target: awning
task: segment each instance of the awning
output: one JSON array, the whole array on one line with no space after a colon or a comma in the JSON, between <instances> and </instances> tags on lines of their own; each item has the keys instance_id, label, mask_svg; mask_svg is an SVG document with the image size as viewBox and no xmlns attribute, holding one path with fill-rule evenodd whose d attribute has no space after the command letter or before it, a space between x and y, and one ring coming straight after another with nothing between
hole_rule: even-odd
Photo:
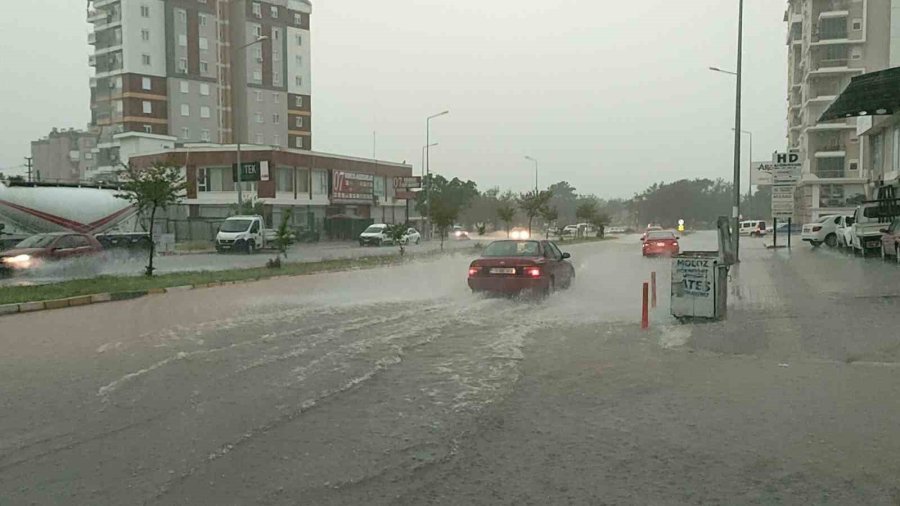
<instances>
[{"instance_id":1,"label":"awning","mask_svg":"<svg viewBox=\"0 0 900 506\"><path fill-rule=\"evenodd\" d=\"M852 117L883 115L891 115L900 111L900 66L881 71L864 74L853 78L847 87L820 117L818 121L821 122Z\"/></svg>"}]
</instances>

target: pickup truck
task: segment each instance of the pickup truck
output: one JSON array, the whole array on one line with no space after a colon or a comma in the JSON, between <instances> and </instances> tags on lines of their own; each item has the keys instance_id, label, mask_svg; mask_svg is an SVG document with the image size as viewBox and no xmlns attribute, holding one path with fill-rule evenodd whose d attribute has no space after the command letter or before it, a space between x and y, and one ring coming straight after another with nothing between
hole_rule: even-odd
<instances>
[{"instance_id":1,"label":"pickup truck","mask_svg":"<svg viewBox=\"0 0 900 506\"><path fill-rule=\"evenodd\" d=\"M257 215L246 215L244 216L233 216L228 218L222 223L216 236L215 245L217 252L221 253L233 251L246 253L250 254L259 249L264 249L273 246L277 234L274 230L266 228L264 217Z\"/></svg>"},{"instance_id":2,"label":"pickup truck","mask_svg":"<svg viewBox=\"0 0 900 506\"><path fill-rule=\"evenodd\" d=\"M853 217L853 222L847 233L847 240L849 248L857 255L864 255L870 252L878 251L881 247L881 240L882 236L881 229L885 228L885 224L879 221L880 214L880 210L877 202L869 202L861 205L856 208Z\"/></svg>"}]
</instances>

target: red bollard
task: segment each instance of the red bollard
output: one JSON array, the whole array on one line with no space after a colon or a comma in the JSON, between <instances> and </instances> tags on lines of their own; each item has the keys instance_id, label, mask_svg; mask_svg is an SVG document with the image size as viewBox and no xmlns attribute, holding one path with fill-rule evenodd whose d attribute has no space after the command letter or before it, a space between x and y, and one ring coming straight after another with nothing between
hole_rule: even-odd
<instances>
[{"instance_id":1,"label":"red bollard","mask_svg":"<svg viewBox=\"0 0 900 506\"><path fill-rule=\"evenodd\" d=\"M656 273L655 271L651 273L651 308L657 308L657 288Z\"/></svg>"},{"instance_id":2,"label":"red bollard","mask_svg":"<svg viewBox=\"0 0 900 506\"><path fill-rule=\"evenodd\" d=\"M649 329L649 317L648 300L649 284L646 282L643 283L642 309L641 328L644 329Z\"/></svg>"}]
</instances>

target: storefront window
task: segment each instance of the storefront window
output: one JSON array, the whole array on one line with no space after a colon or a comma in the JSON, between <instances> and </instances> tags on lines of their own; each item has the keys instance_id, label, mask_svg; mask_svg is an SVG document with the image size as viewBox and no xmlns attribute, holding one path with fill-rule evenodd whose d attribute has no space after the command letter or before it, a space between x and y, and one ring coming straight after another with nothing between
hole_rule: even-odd
<instances>
[{"instance_id":1,"label":"storefront window","mask_svg":"<svg viewBox=\"0 0 900 506\"><path fill-rule=\"evenodd\" d=\"M276 170L276 191L279 193L287 193L292 195L294 191L294 178L295 172L293 168L287 167L278 167Z\"/></svg>"},{"instance_id":2,"label":"storefront window","mask_svg":"<svg viewBox=\"0 0 900 506\"><path fill-rule=\"evenodd\" d=\"M296 171L296 178L297 194L309 194L309 170L305 168L297 168Z\"/></svg>"},{"instance_id":3,"label":"storefront window","mask_svg":"<svg viewBox=\"0 0 900 506\"><path fill-rule=\"evenodd\" d=\"M312 173L312 193L315 195L328 195L328 171L323 169L314 169Z\"/></svg>"},{"instance_id":4,"label":"storefront window","mask_svg":"<svg viewBox=\"0 0 900 506\"><path fill-rule=\"evenodd\" d=\"M385 189L386 191L385 184L385 178L380 176L374 176L374 195L382 198L386 196Z\"/></svg>"}]
</instances>

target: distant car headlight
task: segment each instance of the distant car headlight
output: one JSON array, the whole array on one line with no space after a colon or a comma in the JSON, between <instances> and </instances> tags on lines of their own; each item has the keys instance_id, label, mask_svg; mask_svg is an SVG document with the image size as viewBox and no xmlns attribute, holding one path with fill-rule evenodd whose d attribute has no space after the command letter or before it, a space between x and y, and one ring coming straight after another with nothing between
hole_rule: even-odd
<instances>
[{"instance_id":1,"label":"distant car headlight","mask_svg":"<svg viewBox=\"0 0 900 506\"><path fill-rule=\"evenodd\" d=\"M28 268L33 264L33 260L31 256L26 254L22 254L15 256L11 257L7 257L2 259L3 263L16 268Z\"/></svg>"}]
</instances>

